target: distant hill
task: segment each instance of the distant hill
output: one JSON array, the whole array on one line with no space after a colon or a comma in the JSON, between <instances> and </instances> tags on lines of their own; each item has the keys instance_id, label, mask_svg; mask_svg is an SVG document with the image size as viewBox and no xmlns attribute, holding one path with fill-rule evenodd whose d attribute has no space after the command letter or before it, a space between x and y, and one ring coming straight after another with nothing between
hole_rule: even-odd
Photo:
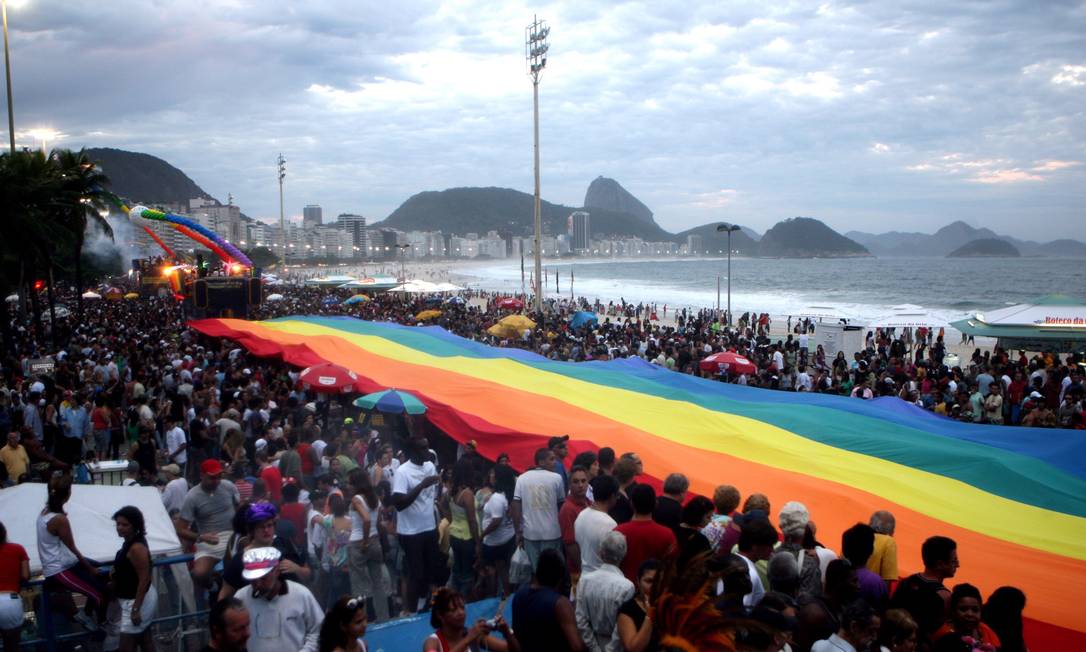
<instances>
[{"instance_id":1,"label":"distant hill","mask_svg":"<svg viewBox=\"0 0 1086 652\"><path fill-rule=\"evenodd\" d=\"M758 243L758 254L763 257L840 257L871 256L870 252L862 245L838 233L817 219L804 217L796 217L778 223L766 232Z\"/></svg>"},{"instance_id":2,"label":"distant hill","mask_svg":"<svg viewBox=\"0 0 1086 652\"><path fill-rule=\"evenodd\" d=\"M1018 249L1022 256L1086 257L1086 243L1075 240L1059 240L1047 243L1024 241L1008 236L997 234L988 228L975 228L961 221L955 221L942 228L934 234L893 232L879 234L851 231L844 234L862 244L877 256L942 257L970 242L982 239L998 239L1009 243Z\"/></svg>"},{"instance_id":3,"label":"distant hill","mask_svg":"<svg viewBox=\"0 0 1086 652\"><path fill-rule=\"evenodd\" d=\"M110 148L88 148L86 152L89 158L95 161L112 182L110 189L113 193L121 197L148 204L182 202L195 198L214 199L183 172L165 161L152 155Z\"/></svg>"},{"instance_id":4,"label":"distant hill","mask_svg":"<svg viewBox=\"0 0 1086 652\"><path fill-rule=\"evenodd\" d=\"M716 228L719 223L712 223L683 231L675 235L674 239L681 244L686 244L688 235L700 235L703 239L703 244L706 250L715 255L719 252L727 253L728 241L727 233L717 232ZM745 227L739 231L733 232L731 236L731 247L735 255L750 256L758 255L759 243L749 236Z\"/></svg>"},{"instance_id":5,"label":"distant hill","mask_svg":"<svg viewBox=\"0 0 1086 652\"><path fill-rule=\"evenodd\" d=\"M591 182L586 192L584 206L587 210L600 209L615 213L625 213L640 221L655 224L652 211L613 179L600 176Z\"/></svg>"},{"instance_id":6,"label":"distant hill","mask_svg":"<svg viewBox=\"0 0 1086 652\"><path fill-rule=\"evenodd\" d=\"M483 233L493 230L527 236L533 229L534 199L531 194L507 188L473 188L469 187L418 193L407 200L383 221L374 223L373 227L386 227L404 230L433 230L462 235L470 232ZM639 237L651 241L668 241L675 237L650 220L646 222L629 214L597 208L589 208L591 229L594 238L615 235ZM551 234L566 233L568 216L577 208L540 201L544 232Z\"/></svg>"},{"instance_id":7,"label":"distant hill","mask_svg":"<svg viewBox=\"0 0 1086 652\"><path fill-rule=\"evenodd\" d=\"M969 242L949 253L946 257L955 258L996 257L1017 257L1021 255L1017 248L1008 242L997 238L984 238Z\"/></svg>"}]
</instances>

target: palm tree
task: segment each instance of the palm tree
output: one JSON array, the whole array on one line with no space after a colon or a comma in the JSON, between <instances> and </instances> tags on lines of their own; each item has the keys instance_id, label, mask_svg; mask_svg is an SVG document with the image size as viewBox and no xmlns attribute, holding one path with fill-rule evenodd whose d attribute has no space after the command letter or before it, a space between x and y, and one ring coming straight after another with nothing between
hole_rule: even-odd
<instances>
[{"instance_id":1,"label":"palm tree","mask_svg":"<svg viewBox=\"0 0 1086 652\"><path fill-rule=\"evenodd\" d=\"M57 219L74 237L74 268L77 290L77 314L81 321L83 314L83 297L82 252L88 225L93 224L112 240L113 230L102 214L106 209L106 188L110 181L86 154L84 149L77 152L69 150L54 150L49 158L58 173L58 192L55 205Z\"/></svg>"},{"instance_id":2,"label":"palm tree","mask_svg":"<svg viewBox=\"0 0 1086 652\"><path fill-rule=\"evenodd\" d=\"M14 287L21 290L26 286L31 286L31 302L34 308L34 321L39 337L43 336L39 303L32 287L35 274L41 268L42 254L47 253L51 227L48 208L55 196L56 188L54 169L41 151L24 151L0 155L0 213L2 217L2 236L0 240L0 264L7 270L18 269L17 281L6 274L0 280L4 285L5 293Z\"/></svg>"}]
</instances>

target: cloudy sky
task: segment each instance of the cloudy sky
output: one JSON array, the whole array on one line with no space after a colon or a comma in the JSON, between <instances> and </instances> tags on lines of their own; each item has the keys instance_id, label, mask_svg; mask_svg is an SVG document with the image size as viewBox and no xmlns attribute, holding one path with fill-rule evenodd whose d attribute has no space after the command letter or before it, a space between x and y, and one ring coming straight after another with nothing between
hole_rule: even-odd
<instances>
[{"instance_id":1,"label":"cloudy sky","mask_svg":"<svg viewBox=\"0 0 1086 652\"><path fill-rule=\"evenodd\" d=\"M551 50L541 87L542 195L549 201L580 206L588 183L598 175L613 177L648 205L662 226L673 231L725 218L763 230L784 217L816 216L839 230L934 230L956 218L1029 239L1086 236L1086 1L971 2L618 2L348 1L9 0L17 140L40 147L39 127L60 132L48 146L109 146L151 153L173 163L221 201L230 193L248 215L268 219L278 216L275 156L287 158L287 215L300 215L304 203L322 204L325 218L350 211L380 220L415 192L461 186L501 186L532 192L532 93L524 62L524 29L536 13L551 25Z\"/></svg>"}]
</instances>

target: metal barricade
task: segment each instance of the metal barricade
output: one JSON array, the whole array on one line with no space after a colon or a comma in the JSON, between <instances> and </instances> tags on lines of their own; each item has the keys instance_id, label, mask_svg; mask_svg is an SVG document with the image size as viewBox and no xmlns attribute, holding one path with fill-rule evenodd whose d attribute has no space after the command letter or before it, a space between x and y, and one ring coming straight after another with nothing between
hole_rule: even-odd
<instances>
[{"instance_id":1,"label":"metal barricade","mask_svg":"<svg viewBox=\"0 0 1086 652\"><path fill-rule=\"evenodd\" d=\"M67 645L61 648L57 645L90 639L95 634L86 630L57 635L54 622L50 594L44 587L44 577L30 581L30 586L40 586L40 602L33 621L37 624L37 637L21 641L20 648L26 650L44 650L48 652L72 648ZM199 619L203 626L193 629L178 629L177 634L177 650L180 652L187 636L206 632L206 619L209 611L196 609L186 612L185 603L181 595L176 595L177 608L176 613L157 617L148 625L153 628L163 624L180 623L192 619ZM179 555L153 560L153 567L167 569L176 564L187 563L193 559L193 555ZM98 568L109 568L110 564L104 564ZM157 581L151 588L157 590ZM160 605L159 613L163 612Z\"/></svg>"}]
</instances>

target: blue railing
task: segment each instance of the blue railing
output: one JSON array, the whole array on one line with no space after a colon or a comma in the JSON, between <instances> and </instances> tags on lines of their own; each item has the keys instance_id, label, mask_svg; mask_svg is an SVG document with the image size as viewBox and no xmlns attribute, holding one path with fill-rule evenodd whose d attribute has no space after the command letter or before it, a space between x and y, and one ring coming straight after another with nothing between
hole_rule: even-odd
<instances>
[{"instance_id":1,"label":"blue railing","mask_svg":"<svg viewBox=\"0 0 1086 652\"><path fill-rule=\"evenodd\" d=\"M42 586L38 620L38 637L21 641L20 646L25 649L40 648L50 652L57 652L59 643L90 638L93 633L85 630L58 635L53 620L52 606L50 602L50 592L44 588L44 577L30 581L31 586ZM184 602L178 595L179 613L156 618L148 626L153 627L160 624L178 622L189 619L207 616L208 610L197 610L184 614ZM167 567L179 563L187 563L193 559L193 555L179 555L153 560L154 567ZM104 564L98 568L109 568L112 564ZM153 585L150 590L156 590Z\"/></svg>"}]
</instances>

